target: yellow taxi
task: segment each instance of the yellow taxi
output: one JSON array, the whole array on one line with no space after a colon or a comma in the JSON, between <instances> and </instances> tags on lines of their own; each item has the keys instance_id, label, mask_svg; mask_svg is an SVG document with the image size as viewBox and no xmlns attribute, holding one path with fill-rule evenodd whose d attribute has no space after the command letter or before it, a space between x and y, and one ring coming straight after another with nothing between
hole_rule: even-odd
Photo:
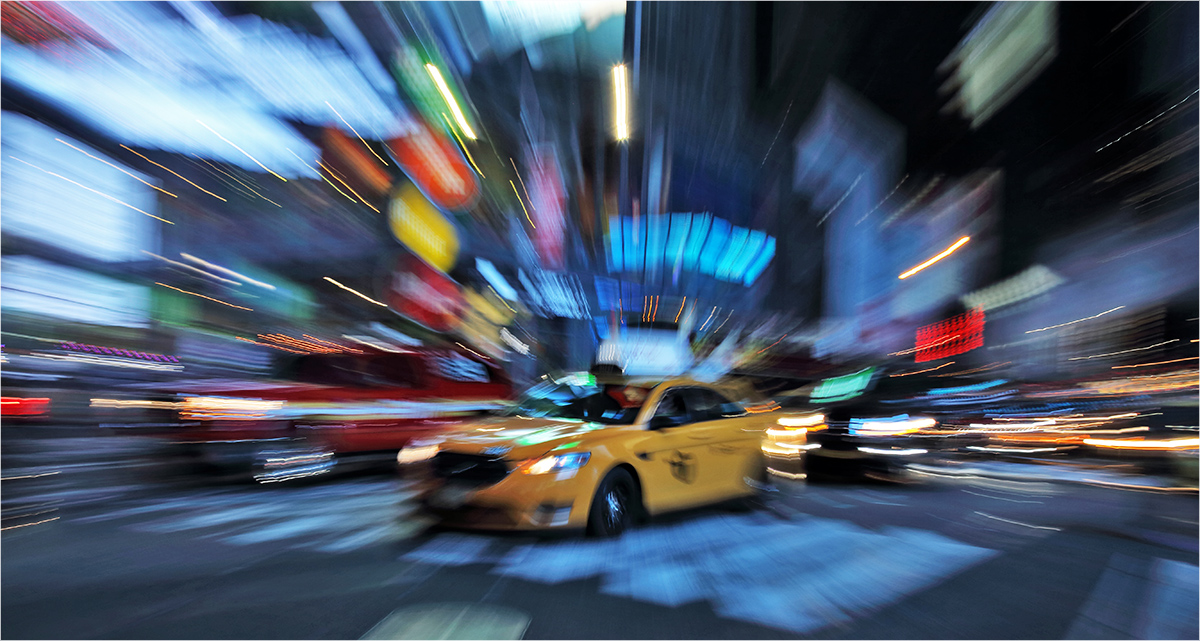
<instances>
[{"instance_id":1,"label":"yellow taxi","mask_svg":"<svg viewBox=\"0 0 1200 641\"><path fill-rule=\"evenodd\" d=\"M765 429L775 422L774 415L753 412L733 400L731 388L684 378L642 379L578 374L538 383L512 409L445 434L436 441L419 442L399 453L399 462L419 479L418 501L429 512L449 524L466 527L515 530L581 528L600 536L618 535L639 517L755 495L766 475L761 443Z\"/></svg>"}]
</instances>

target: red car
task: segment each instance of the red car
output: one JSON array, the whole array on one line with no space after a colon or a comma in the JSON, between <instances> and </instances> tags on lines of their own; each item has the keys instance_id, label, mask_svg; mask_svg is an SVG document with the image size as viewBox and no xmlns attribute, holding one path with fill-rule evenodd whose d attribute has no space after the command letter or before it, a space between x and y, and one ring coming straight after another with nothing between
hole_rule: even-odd
<instances>
[{"instance_id":1,"label":"red car","mask_svg":"<svg viewBox=\"0 0 1200 641\"><path fill-rule=\"evenodd\" d=\"M287 362L274 379L263 381L213 380L183 384L175 387L180 426L168 435L174 451L200 466L251 473L258 482L272 482L326 473L338 462L355 457L394 461L397 453L413 439L449 428L480 414L505 407L513 392L510 379L497 364L458 351L426 349L396 353L370 350L357 354L342 353L301 355Z\"/></svg>"}]
</instances>

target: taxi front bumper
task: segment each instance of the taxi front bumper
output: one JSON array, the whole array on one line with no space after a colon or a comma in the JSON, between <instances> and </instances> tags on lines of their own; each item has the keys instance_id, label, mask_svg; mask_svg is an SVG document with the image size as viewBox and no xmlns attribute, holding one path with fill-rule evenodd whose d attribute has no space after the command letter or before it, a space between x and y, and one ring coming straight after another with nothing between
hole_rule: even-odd
<instances>
[{"instance_id":1,"label":"taxi front bumper","mask_svg":"<svg viewBox=\"0 0 1200 641\"><path fill-rule=\"evenodd\" d=\"M586 467L572 475L556 474L533 475L518 470L510 471L502 480L489 484L467 483L438 477L428 465L420 472L415 499L424 511L438 519L442 524L469 529L500 530L538 530L584 528L586 524L594 487L590 474L585 474Z\"/></svg>"}]
</instances>

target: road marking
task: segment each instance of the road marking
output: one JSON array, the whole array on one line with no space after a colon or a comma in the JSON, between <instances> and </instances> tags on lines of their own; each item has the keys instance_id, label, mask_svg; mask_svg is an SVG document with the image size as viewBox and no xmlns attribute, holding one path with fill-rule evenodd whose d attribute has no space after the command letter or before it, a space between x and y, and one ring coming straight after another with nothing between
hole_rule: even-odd
<instances>
[{"instance_id":1,"label":"road marking","mask_svg":"<svg viewBox=\"0 0 1200 641\"><path fill-rule=\"evenodd\" d=\"M1034 504L1044 504L1044 501L1011 499L983 494L978 493L963 489L963 492L977 496L998 500L1017 503Z\"/></svg>"},{"instance_id":2,"label":"road marking","mask_svg":"<svg viewBox=\"0 0 1200 641\"><path fill-rule=\"evenodd\" d=\"M459 639L491 639L499 641L514 641L522 638L531 620L529 615L514 609L480 604L425 604L417 606L395 610L360 638L366 640L404 640L421 639L436 640Z\"/></svg>"},{"instance_id":3,"label":"road marking","mask_svg":"<svg viewBox=\"0 0 1200 641\"><path fill-rule=\"evenodd\" d=\"M991 519L1029 528L1056 531L1061 531L1062 528L1034 525L1007 519L995 516L978 511L973 512L984 517Z\"/></svg>"}]
</instances>

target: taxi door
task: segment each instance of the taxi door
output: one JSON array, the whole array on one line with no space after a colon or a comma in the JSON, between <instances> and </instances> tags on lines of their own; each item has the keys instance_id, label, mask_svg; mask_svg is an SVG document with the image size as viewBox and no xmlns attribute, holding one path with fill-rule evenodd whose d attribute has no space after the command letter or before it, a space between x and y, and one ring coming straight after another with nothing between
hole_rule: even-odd
<instances>
[{"instance_id":1,"label":"taxi door","mask_svg":"<svg viewBox=\"0 0 1200 641\"><path fill-rule=\"evenodd\" d=\"M693 387L686 390L685 398L694 427L700 429L707 438L704 442L708 461L709 486L712 492L711 501L743 494L747 491L746 477L755 478L761 464L761 429L758 422L739 405L730 401L718 391L703 387Z\"/></svg>"},{"instance_id":2,"label":"taxi door","mask_svg":"<svg viewBox=\"0 0 1200 641\"><path fill-rule=\"evenodd\" d=\"M720 426L711 421L696 423L688 410L687 401L690 387L674 387L664 391L648 421L648 433L637 447L638 470L643 479L643 493L647 508L652 512L682 508L706 502L715 494L721 494L722 475L717 466L717 454L710 446L719 441Z\"/></svg>"}]
</instances>

